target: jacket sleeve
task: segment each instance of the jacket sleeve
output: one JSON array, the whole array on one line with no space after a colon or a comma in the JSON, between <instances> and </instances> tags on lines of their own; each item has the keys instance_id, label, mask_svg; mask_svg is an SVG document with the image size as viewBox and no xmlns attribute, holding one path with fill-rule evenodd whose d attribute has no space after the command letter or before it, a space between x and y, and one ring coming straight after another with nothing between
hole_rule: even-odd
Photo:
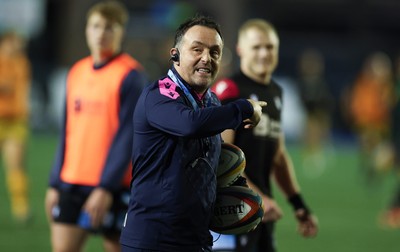
<instances>
[{"instance_id":1,"label":"jacket sleeve","mask_svg":"<svg viewBox=\"0 0 400 252\"><path fill-rule=\"evenodd\" d=\"M239 99L226 105L218 106L213 106L196 110L187 105L182 95L175 99L161 94L157 90L153 90L146 98L145 102L146 116L152 126L170 134L178 136L197 137L202 137L211 136L220 133L226 129L235 129L241 125L244 120L251 117L254 111L250 103L245 99ZM217 99L214 94L214 98Z\"/></svg>"},{"instance_id":2,"label":"jacket sleeve","mask_svg":"<svg viewBox=\"0 0 400 252\"><path fill-rule=\"evenodd\" d=\"M99 186L110 191L115 191L120 189L122 180L129 166L131 158L133 135L133 126L132 121L134 109L139 96L143 88L147 83L147 78L143 72L136 70L132 70L123 81L120 92L120 94L119 128L115 135L110 149L108 155Z\"/></svg>"},{"instance_id":3,"label":"jacket sleeve","mask_svg":"<svg viewBox=\"0 0 400 252\"><path fill-rule=\"evenodd\" d=\"M66 109L66 105L65 103L63 115L64 113L59 143L58 146L53 164L50 174L49 182L49 186L55 188L59 188L61 182L60 177L61 170L64 162L65 150L65 141L66 133L65 135L66 123L66 114L67 116Z\"/></svg>"}]
</instances>

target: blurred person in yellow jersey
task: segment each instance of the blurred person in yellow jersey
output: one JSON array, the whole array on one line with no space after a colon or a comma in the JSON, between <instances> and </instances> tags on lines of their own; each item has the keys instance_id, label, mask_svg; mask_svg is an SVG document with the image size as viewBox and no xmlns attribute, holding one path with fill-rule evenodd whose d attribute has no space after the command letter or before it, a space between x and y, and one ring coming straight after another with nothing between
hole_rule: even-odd
<instances>
[{"instance_id":1,"label":"blurred person in yellow jersey","mask_svg":"<svg viewBox=\"0 0 400 252\"><path fill-rule=\"evenodd\" d=\"M28 179L25 164L25 152L28 135L29 99L29 93L31 77L31 69L30 62L25 51L25 39L15 31L11 30L3 33L0 37L0 143L4 167L5 167L6 181L10 197L12 214L16 221L26 223L31 217L28 195Z\"/></svg>"},{"instance_id":2,"label":"blurred person in yellow jersey","mask_svg":"<svg viewBox=\"0 0 400 252\"><path fill-rule=\"evenodd\" d=\"M387 54L383 52L378 51L370 53L364 61L359 74L356 78L354 83L350 92L348 110L351 117L351 122L354 130L358 138L360 149L360 160L361 168L366 172L367 178L367 182L373 182L379 173L386 171L392 166L392 151L390 147L390 111L393 104L394 82L392 72L392 64L391 60Z\"/></svg>"}]
</instances>

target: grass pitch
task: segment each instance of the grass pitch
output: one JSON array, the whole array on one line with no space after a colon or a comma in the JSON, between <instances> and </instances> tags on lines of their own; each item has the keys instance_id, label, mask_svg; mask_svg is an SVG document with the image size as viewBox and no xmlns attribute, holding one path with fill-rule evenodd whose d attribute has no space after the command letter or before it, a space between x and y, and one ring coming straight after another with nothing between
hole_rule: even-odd
<instances>
[{"instance_id":1,"label":"grass pitch","mask_svg":"<svg viewBox=\"0 0 400 252\"><path fill-rule=\"evenodd\" d=\"M381 174L374 183L367 183L365 176L358 164L357 150L354 146L340 145L334 147L334 154L328 156L327 168L317 176L306 167L302 167L302 151L300 145L289 145L288 148L295 164L297 176L307 203L318 217L320 224L320 231L317 237L312 239L301 238L296 232L296 224L292 211L276 187L275 194L277 199L284 211L284 217L277 223L276 236L278 251L283 252L342 252L399 252L399 230L384 229L378 225L377 217L381 210L385 208L391 197L396 181L394 173ZM8 195L5 188L3 168L0 172L0 181L2 181L0 188L0 252L42 252L51 251L48 227L44 211L44 197L47 186L48 175L53 159L57 144L57 136L50 134L33 134L29 142L27 160L27 166L30 178L30 194L34 217L33 222L28 226L18 226L13 220L9 211ZM100 239L92 236L87 245L85 252L102 251Z\"/></svg>"}]
</instances>

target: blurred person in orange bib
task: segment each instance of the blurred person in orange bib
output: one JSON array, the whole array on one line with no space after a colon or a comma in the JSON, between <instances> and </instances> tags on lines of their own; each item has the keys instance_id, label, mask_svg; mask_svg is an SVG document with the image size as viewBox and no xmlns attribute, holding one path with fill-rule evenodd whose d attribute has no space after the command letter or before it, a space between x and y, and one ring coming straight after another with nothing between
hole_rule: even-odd
<instances>
[{"instance_id":1,"label":"blurred person in orange bib","mask_svg":"<svg viewBox=\"0 0 400 252\"><path fill-rule=\"evenodd\" d=\"M81 251L89 235L94 233L102 236L105 251L112 252L120 251L119 238L124 216L129 199L130 167L130 160L132 148L132 118L137 99L146 82L146 77L142 65L126 53L122 52L122 41L128 17L128 10L119 1L103 1L91 7L87 14L86 39L90 52L90 56L83 58L73 65L68 74L66 86L66 100L64 124L59 149L50 176L49 188L46 195L45 206L51 229L51 240L53 251L73 252Z\"/></svg>"}]
</instances>

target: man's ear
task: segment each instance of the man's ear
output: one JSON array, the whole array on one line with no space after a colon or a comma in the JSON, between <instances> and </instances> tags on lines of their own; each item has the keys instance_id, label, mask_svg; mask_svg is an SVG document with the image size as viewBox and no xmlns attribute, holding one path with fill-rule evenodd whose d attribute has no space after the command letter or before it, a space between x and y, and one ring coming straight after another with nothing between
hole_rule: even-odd
<instances>
[{"instance_id":1,"label":"man's ear","mask_svg":"<svg viewBox=\"0 0 400 252\"><path fill-rule=\"evenodd\" d=\"M239 45L237 43L236 48L236 52L239 57L240 57L242 53L241 54L241 49Z\"/></svg>"},{"instance_id":2,"label":"man's ear","mask_svg":"<svg viewBox=\"0 0 400 252\"><path fill-rule=\"evenodd\" d=\"M180 57L179 52L180 51L176 48L172 48L170 51L171 58L169 59L172 61L178 63L179 66Z\"/></svg>"}]
</instances>

